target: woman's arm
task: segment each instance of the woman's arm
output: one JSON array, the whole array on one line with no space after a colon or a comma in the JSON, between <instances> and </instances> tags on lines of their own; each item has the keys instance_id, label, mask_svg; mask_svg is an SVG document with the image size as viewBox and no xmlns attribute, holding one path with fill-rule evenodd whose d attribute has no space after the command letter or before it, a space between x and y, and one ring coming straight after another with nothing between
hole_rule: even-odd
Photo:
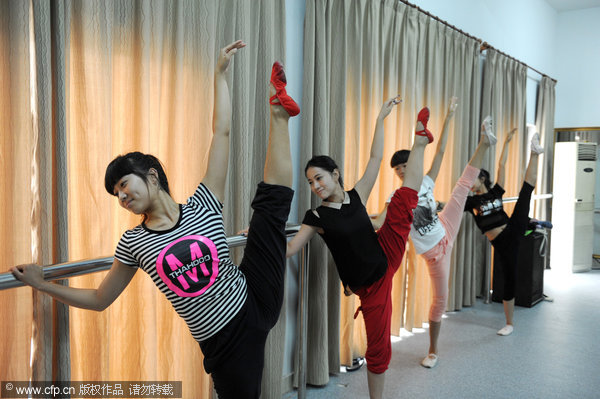
<instances>
[{"instance_id":1,"label":"woman's arm","mask_svg":"<svg viewBox=\"0 0 600 399\"><path fill-rule=\"evenodd\" d=\"M505 165L507 160L508 152L508 145L517 130L516 128L513 128L507 135L503 145L503 147L499 161L498 166L498 170L496 182L499 186L504 187L505 177Z\"/></svg>"},{"instance_id":2,"label":"woman's arm","mask_svg":"<svg viewBox=\"0 0 600 399\"><path fill-rule=\"evenodd\" d=\"M458 104L457 103L458 97L451 97L450 102L444 122L442 131L440 137L439 137L435 155L431 165L431 167L427 174L433 181L435 181L439 173L444 154L448 139L448 135L449 127L451 121L453 117Z\"/></svg>"},{"instance_id":3,"label":"woman's arm","mask_svg":"<svg viewBox=\"0 0 600 399\"><path fill-rule=\"evenodd\" d=\"M225 181L227 176L229 157L229 135L231 123L231 104L228 85L226 79L226 73L231 59L238 49L245 47L246 44L239 40L221 49L215 68L214 85L213 133L214 133L209 153L209 157L207 169L203 182L218 199L223 203L225 190Z\"/></svg>"},{"instance_id":4,"label":"woman's arm","mask_svg":"<svg viewBox=\"0 0 600 399\"><path fill-rule=\"evenodd\" d=\"M12 268L11 271L16 278L31 287L48 294L54 298L68 305L80 308L101 311L108 307L120 295L131 280L136 272L137 268L130 267L115 259L110 270L97 289L84 289L65 286L57 284L44 280L43 275L43 267L35 265L20 265Z\"/></svg>"},{"instance_id":5,"label":"woman's arm","mask_svg":"<svg viewBox=\"0 0 600 399\"><path fill-rule=\"evenodd\" d=\"M386 202L385 206L384 207L377 217L371 220L374 230L376 230L380 229L384 222L387 214L387 211L389 203Z\"/></svg>"},{"instance_id":6,"label":"woman's arm","mask_svg":"<svg viewBox=\"0 0 600 399\"><path fill-rule=\"evenodd\" d=\"M286 257L290 257L294 255L309 242L312 237L316 234L318 229L317 227L304 224L302 224L300 229L296 235L288 242L287 247Z\"/></svg>"},{"instance_id":7,"label":"woman's arm","mask_svg":"<svg viewBox=\"0 0 600 399\"><path fill-rule=\"evenodd\" d=\"M354 187L360 197L363 204L366 204L368 198L378 175L383 156L384 138L384 127L383 129L384 120L390 113L393 107L400 102L399 97L394 97L383 104L377 119L375 130L371 147L370 157L363 175Z\"/></svg>"}]
</instances>

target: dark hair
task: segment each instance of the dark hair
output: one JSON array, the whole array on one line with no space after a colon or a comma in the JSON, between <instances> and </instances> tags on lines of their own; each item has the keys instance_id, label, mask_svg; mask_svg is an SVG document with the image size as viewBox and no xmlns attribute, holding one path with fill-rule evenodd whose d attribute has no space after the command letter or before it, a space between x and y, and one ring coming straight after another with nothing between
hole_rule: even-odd
<instances>
[{"instance_id":1,"label":"dark hair","mask_svg":"<svg viewBox=\"0 0 600 399\"><path fill-rule=\"evenodd\" d=\"M393 155L390 161L390 164L391 168L397 167L396 166L407 162L410 154L410 150L397 150Z\"/></svg>"},{"instance_id":2,"label":"dark hair","mask_svg":"<svg viewBox=\"0 0 600 399\"><path fill-rule=\"evenodd\" d=\"M307 171L311 167L317 167L325 170L332 173L337 169L339 174L338 181L343 190L343 181L341 173L335 161L331 157L324 155L318 155L312 157L307 163L305 169L305 176Z\"/></svg>"},{"instance_id":3,"label":"dark hair","mask_svg":"<svg viewBox=\"0 0 600 399\"><path fill-rule=\"evenodd\" d=\"M483 182L485 186L488 191L491 189L492 185L492 183L490 179L490 175L488 171L482 168L480 171L478 178L480 179L482 178L484 179Z\"/></svg>"},{"instance_id":4,"label":"dark hair","mask_svg":"<svg viewBox=\"0 0 600 399\"><path fill-rule=\"evenodd\" d=\"M105 176L105 189L109 194L114 195L114 185L124 176L130 174L134 174L141 178L146 182L148 181L147 176L148 171L152 168L156 170L158 174L158 181L160 188L170 195L167 178L161 163L157 158L152 155L139 152L132 152L118 156L110 162L106 169Z\"/></svg>"}]
</instances>

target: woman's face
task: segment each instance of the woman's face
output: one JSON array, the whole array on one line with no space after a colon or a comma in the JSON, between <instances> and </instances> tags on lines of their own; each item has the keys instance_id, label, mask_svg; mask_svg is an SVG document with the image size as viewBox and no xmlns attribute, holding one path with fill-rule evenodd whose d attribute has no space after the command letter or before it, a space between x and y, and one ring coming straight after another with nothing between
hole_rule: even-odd
<instances>
[{"instance_id":1,"label":"woman's face","mask_svg":"<svg viewBox=\"0 0 600 399\"><path fill-rule=\"evenodd\" d=\"M115 184L113 192L117 197L120 205L129 211L137 215L145 213L149 209L151 202L151 191L150 186L146 181L135 174L129 174L124 176Z\"/></svg>"},{"instance_id":2,"label":"woman's face","mask_svg":"<svg viewBox=\"0 0 600 399\"><path fill-rule=\"evenodd\" d=\"M475 193L480 192L482 191L482 187L484 187L484 178L482 177L476 179L471 189L471 191Z\"/></svg>"},{"instance_id":3,"label":"woman's face","mask_svg":"<svg viewBox=\"0 0 600 399\"><path fill-rule=\"evenodd\" d=\"M406 168L406 163L402 163L397 165L393 168L396 175L403 181L404 179Z\"/></svg>"},{"instance_id":4,"label":"woman's face","mask_svg":"<svg viewBox=\"0 0 600 399\"><path fill-rule=\"evenodd\" d=\"M330 198L336 191L341 188L338 181L339 175L337 169L332 172L326 170L318 167L309 167L306 172L306 176L312 192L314 193L323 200Z\"/></svg>"}]
</instances>

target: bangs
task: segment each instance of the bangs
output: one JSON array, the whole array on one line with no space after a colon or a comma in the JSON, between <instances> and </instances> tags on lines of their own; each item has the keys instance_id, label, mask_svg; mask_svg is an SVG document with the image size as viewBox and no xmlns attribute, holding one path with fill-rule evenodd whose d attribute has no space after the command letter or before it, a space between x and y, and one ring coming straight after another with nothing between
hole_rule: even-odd
<instances>
[{"instance_id":1,"label":"bangs","mask_svg":"<svg viewBox=\"0 0 600 399\"><path fill-rule=\"evenodd\" d=\"M105 175L105 189L109 194L114 196L114 187L123 176L134 173L138 174L134 168L133 164L130 159L129 159L124 156L119 156L113 160L107 167Z\"/></svg>"},{"instance_id":2,"label":"bangs","mask_svg":"<svg viewBox=\"0 0 600 399\"><path fill-rule=\"evenodd\" d=\"M136 175L148 183L148 172L152 169L156 170L159 185L166 193L170 195L169 187L167 178L161 163L155 156L148 154L144 154L137 151L118 156L110 162L106 169L105 176L105 189L110 195L114 195L114 187L122 177L131 174Z\"/></svg>"},{"instance_id":3,"label":"bangs","mask_svg":"<svg viewBox=\"0 0 600 399\"><path fill-rule=\"evenodd\" d=\"M401 164L407 163L410 155L410 150L397 150L393 155L390 161L390 164L391 168L395 168L397 166Z\"/></svg>"}]
</instances>

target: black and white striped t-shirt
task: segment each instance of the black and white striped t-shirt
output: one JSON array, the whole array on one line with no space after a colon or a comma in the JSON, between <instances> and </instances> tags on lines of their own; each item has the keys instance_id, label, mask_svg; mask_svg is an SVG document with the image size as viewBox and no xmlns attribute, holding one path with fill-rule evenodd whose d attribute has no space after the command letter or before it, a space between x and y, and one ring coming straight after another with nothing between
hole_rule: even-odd
<instances>
[{"instance_id":1,"label":"black and white striped t-shirt","mask_svg":"<svg viewBox=\"0 0 600 399\"><path fill-rule=\"evenodd\" d=\"M192 335L198 342L213 336L236 315L245 302L247 293L245 277L241 271L231 262L225 234L222 213L222 204L206 186L200 184L193 195L188 199L186 204L180 205L180 216L178 222L172 229L163 231L154 231L141 224L123 234L116 248L115 257L124 264L134 267L141 267L150 277L171 303L177 312L186 322Z\"/></svg>"}]
</instances>

